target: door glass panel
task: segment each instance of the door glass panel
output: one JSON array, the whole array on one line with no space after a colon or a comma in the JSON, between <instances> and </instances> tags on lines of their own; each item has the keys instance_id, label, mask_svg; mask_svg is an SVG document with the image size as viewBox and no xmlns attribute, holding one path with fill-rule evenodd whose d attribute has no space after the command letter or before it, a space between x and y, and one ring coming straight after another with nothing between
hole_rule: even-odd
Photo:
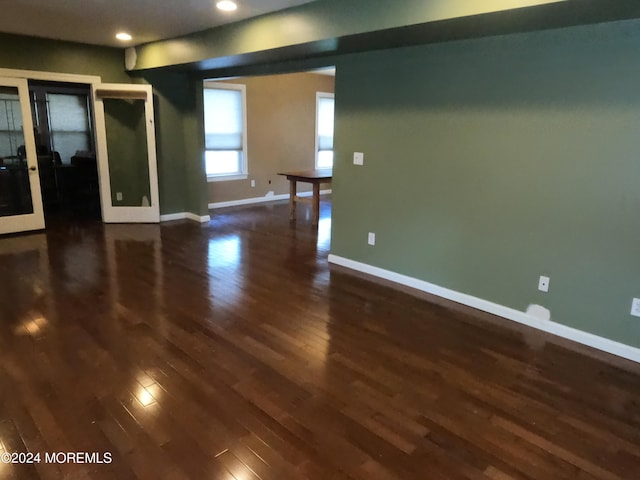
<instances>
[{"instance_id":1,"label":"door glass panel","mask_svg":"<svg viewBox=\"0 0 640 480\"><path fill-rule=\"evenodd\" d=\"M29 180L29 172L26 158L23 125L19 95L17 87L0 87L0 217L29 214L34 213Z\"/></svg>"},{"instance_id":2,"label":"door glass panel","mask_svg":"<svg viewBox=\"0 0 640 480\"><path fill-rule=\"evenodd\" d=\"M148 150L146 129L145 110L145 101L137 99L119 99L103 98L105 117L109 170L112 199L112 205L117 207L148 206L151 200Z\"/></svg>"}]
</instances>

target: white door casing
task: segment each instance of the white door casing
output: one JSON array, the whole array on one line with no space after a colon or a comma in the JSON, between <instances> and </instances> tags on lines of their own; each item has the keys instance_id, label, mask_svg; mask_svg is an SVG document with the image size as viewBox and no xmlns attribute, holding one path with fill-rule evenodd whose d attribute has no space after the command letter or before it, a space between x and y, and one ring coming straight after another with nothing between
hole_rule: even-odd
<instances>
[{"instance_id":1,"label":"white door casing","mask_svg":"<svg viewBox=\"0 0 640 480\"><path fill-rule=\"evenodd\" d=\"M92 89L92 96L94 103L94 112L96 132L96 151L100 184L100 188L103 222L108 223L158 223L160 218L159 211L159 200L155 132L155 125L153 103L152 87L148 85L116 84L93 84ZM104 105L104 99L139 100L144 101L148 164L150 197L147 205L133 206L121 206L113 205L109 166L109 155L107 145L107 135Z\"/></svg>"},{"instance_id":2,"label":"white door casing","mask_svg":"<svg viewBox=\"0 0 640 480\"><path fill-rule=\"evenodd\" d=\"M0 234L15 233L42 229L45 227L43 206L40 185L34 133L31 113L27 80L22 78L8 77L0 77L0 87L15 88L18 92L26 157L26 161L31 197L32 213L6 216L0 216Z\"/></svg>"}]
</instances>

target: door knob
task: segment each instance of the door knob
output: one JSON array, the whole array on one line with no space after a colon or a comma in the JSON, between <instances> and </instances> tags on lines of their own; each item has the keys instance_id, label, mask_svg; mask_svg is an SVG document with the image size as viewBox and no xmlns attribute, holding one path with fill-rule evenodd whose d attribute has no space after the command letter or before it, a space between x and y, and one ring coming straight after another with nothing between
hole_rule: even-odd
<instances>
[{"instance_id":1,"label":"door knob","mask_svg":"<svg viewBox=\"0 0 640 480\"><path fill-rule=\"evenodd\" d=\"M29 170L34 171L38 170L37 169L35 166L31 166L30 165Z\"/></svg>"}]
</instances>

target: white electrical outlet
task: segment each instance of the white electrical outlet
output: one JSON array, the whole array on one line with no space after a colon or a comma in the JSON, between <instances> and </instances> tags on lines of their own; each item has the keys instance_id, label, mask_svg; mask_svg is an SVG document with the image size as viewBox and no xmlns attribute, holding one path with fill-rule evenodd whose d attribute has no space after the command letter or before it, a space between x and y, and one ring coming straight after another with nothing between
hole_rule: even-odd
<instances>
[{"instance_id":1,"label":"white electrical outlet","mask_svg":"<svg viewBox=\"0 0 640 480\"><path fill-rule=\"evenodd\" d=\"M252 179L250 183L251 185L251 187L255 187L256 186L256 182L255 179Z\"/></svg>"},{"instance_id":2,"label":"white electrical outlet","mask_svg":"<svg viewBox=\"0 0 640 480\"><path fill-rule=\"evenodd\" d=\"M375 233L371 232L369 232L368 235L368 244L373 246L373 244L374 246L376 241L376 237Z\"/></svg>"},{"instance_id":3,"label":"white electrical outlet","mask_svg":"<svg viewBox=\"0 0 640 480\"><path fill-rule=\"evenodd\" d=\"M364 161L364 153L362 152L354 152L353 157L353 161L354 165L363 165Z\"/></svg>"},{"instance_id":4,"label":"white electrical outlet","mask_svg":"<svg viewBox=\"0 0 640 480\"><path fill-rule=\"evenodd\" d=\"M122 201L123 199L123 197L122 192L118 192L117 191L116 196L117 201Z\"/></svg>"},{"instance_id":5,"label":"white electrical outlet","mask_svg":"<svg viewBox=\"0 0 640 480\"><path fill-rule=\"evenodd\" d=\"M638 298L634 298L632 302L631 315L633 316L640 317L640 299Z\"/></svg>"},{"instance_id":6,"label":"white electrical outlet","mask_svg":"<svg viewBox=\"0 0 640 480\"><path fill-rule=\"evenodd\" d=\"M543 292L548 292L549 288L550 278L546 276L540 276L539 280L538 289Z\"/></svg>"}]
</instances>

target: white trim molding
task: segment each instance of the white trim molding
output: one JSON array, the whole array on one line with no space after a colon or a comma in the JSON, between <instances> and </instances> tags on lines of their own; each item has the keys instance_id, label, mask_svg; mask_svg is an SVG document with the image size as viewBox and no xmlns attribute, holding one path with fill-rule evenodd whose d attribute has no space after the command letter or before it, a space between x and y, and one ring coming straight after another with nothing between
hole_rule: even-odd
<instances>
[{"instance_id":1,"label":"white trim molding","mask_svg":"<svg viewBox=\"0 0 640 480\"><path fill-rule=\"evenodd\" d=\"M330 254L328 260L331 263L421 291L513 321L541 330L546 332L635 362L640 363L640 349L548 320L542 319L514 309L479 298L442 287L425 281L339 256Z\"/></svg>"},{"instance_id":2,"label":"white trim molding","mask_svg":"<svg viewBox=\"0 0 640 480\"><path fill-rule=\"evenodd\" d=\"M81 75L43 71L21 70L0 68L0 76L5 77L14 77L23 78L29 80L38 80L68 83L80 83L92 85L102 83L100 76Z\"/></svg>"},{"instance_id":3,"label":"white trim molding","mask_svg":"<svg viewBox=\"0 0 640 480\"><path fill-rule=\"evenodd\" d=\"M276 195L269 195L262 197L258 197L222 202L211 203L208 205L209 209L216 209L229 207L263 203L280 200L290 199L290 194L280 194ZM314 193L310 191L308 192L302 192L298 193L298 196L303 197L310 197ZM329 189L319 191L321 195L331 194L333 190Z\"/></svg>"},{"instance_id":4,"label":"white trim molding","mask_svg":"<svg viewBox=\"0 0 640 480\"><path fill-rule=\"evenodd\" d=\"M206 215L202 216L189 212L186 213L186 218L200 223L206 223L210 221L211 220L210 215Z\"/></svg>"},{"instance_id":5,"label":"white trim molding","mask_svg":"<svg viewBox=\"0 0 640 480\"><path fill-rule=\"evenodd\" d=\"M166 214L160 216L160 222L166 222L187 219L201 223L206 223L210 221L210 216L208 215L204 216L200 216L190 212L178 212L180 213Z\"/></svg>"},{"instance_id":6,"label":"white trim molding","mask_svg":"<svg viewBox=\"0 0 640 480\"><path fill-rule=\"evenodd\" d=\"M181 213L176 213L170 214L160 215L160 221L162 222L166 222L179 220L186 219L186 212L179 212Z\"/></svg>"}]
</instances>

